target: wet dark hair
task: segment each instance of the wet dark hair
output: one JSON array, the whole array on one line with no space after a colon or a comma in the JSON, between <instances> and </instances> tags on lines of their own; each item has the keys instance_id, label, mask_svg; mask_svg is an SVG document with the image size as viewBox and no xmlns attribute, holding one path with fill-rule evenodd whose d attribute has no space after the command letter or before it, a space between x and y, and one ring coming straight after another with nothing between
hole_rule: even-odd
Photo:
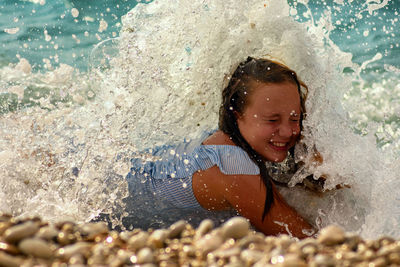
<instances>
[{"instance_id":1,"label":"wet dark hair","mask_svg":"<svg viewBox=\"0 0 400 267\"><path fill-rule=\"evenodd\" d=\"M266 169L265 161L261 155L255 151L243 137L238 127L236 114L242 114L248 103L248 99L252 92L255 83L279 83L288 82L293 83L297 86L300 96L301 107L300 126L302 130L302 120L305 113L305 101L307 93L307 86L297 78L297 74L286 66L282 64L266 59L256 59L248 56L247 60L239 64L239 65L232 75L227 86L222 93L222 103L219 112L219 129L229 136L234 143L246 151L252 161L256 163L260 170L260 174L262 181L266 188L266 197L262 217L262 221L270 209L274 201L271 178ZM289 153L294 153L294 147ZM301 91L302 86L306 92Z\"/></svg>"}]
</instances>

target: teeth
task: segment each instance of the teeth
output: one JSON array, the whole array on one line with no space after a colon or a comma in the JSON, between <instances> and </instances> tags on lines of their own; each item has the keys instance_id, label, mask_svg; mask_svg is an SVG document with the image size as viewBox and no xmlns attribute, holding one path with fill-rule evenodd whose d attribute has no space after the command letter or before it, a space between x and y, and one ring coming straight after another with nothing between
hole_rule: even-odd
<instances>
[{"instance_id":1,"label":"teeth","mask_svg":"<svg viewBox=\"0 0 400 267\"><path fill-rule=\"evenodd\" d=\"M286 143L283 143L273 142L273 145L278 147L282 147L286 146Z\"/></svg>"}]
</instances>

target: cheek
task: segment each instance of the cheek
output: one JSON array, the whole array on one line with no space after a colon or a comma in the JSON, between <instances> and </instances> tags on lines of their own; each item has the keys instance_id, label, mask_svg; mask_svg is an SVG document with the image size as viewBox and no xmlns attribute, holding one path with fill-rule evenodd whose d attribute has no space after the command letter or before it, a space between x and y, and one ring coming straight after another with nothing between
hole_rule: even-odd
<instances>
[{"instance_id":1,"label":"cheek","mask_svg":"<svg viewBox=\"0 0 400 267\"><path fill-rule=\"evenodd\" d=\"M300 130L301 132L300 125L297 125L293 127L292 132L293 130L293 135L297 136L300 135Z\"/></svg>"}]
</instances>

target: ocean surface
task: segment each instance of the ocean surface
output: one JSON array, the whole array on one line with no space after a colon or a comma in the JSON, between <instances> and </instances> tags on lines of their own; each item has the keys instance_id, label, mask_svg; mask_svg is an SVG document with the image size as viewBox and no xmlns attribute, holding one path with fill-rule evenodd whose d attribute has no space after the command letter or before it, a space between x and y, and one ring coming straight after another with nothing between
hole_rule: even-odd
<instances>
[{"instance_id":1,"label":"ocean surface","mask_svg":"<svg viewBox=\"0 0 400 267\"><path fill-rule=\"evenodd\" d=\"M312 164L308 155L299 153L299 157L306 162L305 168L292 178L293 185L310 173L328 176L326 190L332 189L338 184L349 184L349 189L328 191L322 199L296 189L284 192L287 199L311 221L320 226L335 223L370 238L385 235L400 236L400 86L400 2L392 0L339 0L313 1L277 0L221 1L217 4L212 1L116 1L28 0L22 1L0 0L0 211L22 216L39 215L49 220L73 219L79 221L89 221L101 213L118 213L112 223L120 224L122 199L127 193L124 177L129 170L129 160L132 154L155 145L180 142L185 138L195 138L216 127L218 106L224 79L236 64L249 55L270 57L281 61L293 68L310 89L303 141L308 147L315 147L324 156L324 162L317 166Z\"/></svg>"}]
</instances>

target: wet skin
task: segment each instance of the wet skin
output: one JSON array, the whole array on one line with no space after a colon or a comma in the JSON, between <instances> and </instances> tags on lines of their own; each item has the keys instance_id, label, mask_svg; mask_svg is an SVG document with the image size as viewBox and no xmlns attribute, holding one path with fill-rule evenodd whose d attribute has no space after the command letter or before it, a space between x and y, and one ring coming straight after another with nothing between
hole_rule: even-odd
<instances>
[{"instance_id":1,"label":"wet skin","mask_svg":"<svg viewBox=\"0 0 400 267\"><path fill-rule=\"evenodd\" d=\"M283 83L275 84L255 83L249 97L248 104L245 108L243 114L237 114L237 120L240 132L249 144L267 161L281 162L287 157L287 153L290 148L294 146L300 133L300 113L301 111L300 98L296 85L292 83Z\"/></svg>"},{"instance_id":2,"label":"wet skin","mask_svg":"<svg viewBox=\"0 0 400 267\"><path fill-rule=\"evenodd\" d=\"M249 219L253 226L267 235L288 234L301 238L307 237L303 229L309 230L313 228L292 208L288 205L273 185L274 203L264 220L261 219L266 195L266 189L259 175L224 175L216 165L206 170L196 172L193 176L192 183L194 193L201 206L210 210L219 210L234 208L243 216ZM285 159L288 151L295 143L300 133L299 119L300 115L300 98L295 84L290 83L268 84L255 83L250 93L248 104L245 108L243 114L237 114L237 119L240 132L249 144L266 160L278 162ZM228 135L221 131L217 131L203 142L204 145L235 145Z\"/></svg>"}]
</instances>

